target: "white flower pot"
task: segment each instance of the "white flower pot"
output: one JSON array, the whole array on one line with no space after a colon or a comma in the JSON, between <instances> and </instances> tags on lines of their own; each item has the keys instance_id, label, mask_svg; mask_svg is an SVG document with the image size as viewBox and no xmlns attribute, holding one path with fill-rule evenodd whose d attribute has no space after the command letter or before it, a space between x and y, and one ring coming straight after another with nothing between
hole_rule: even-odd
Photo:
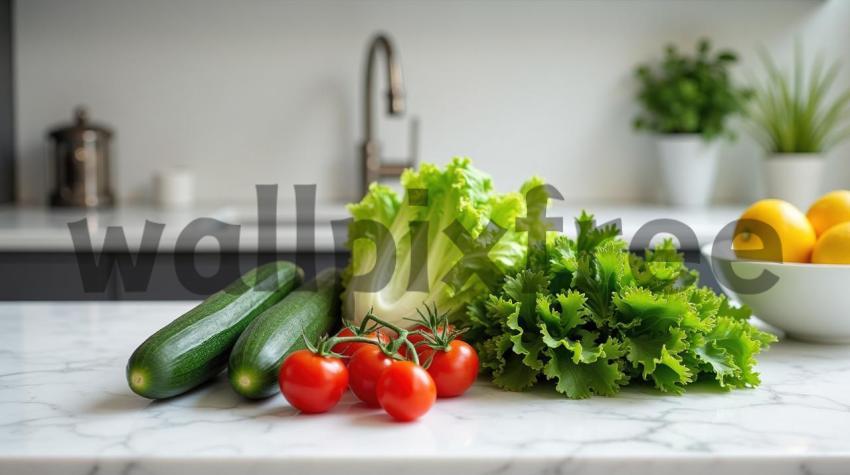
<instances>
[{"instance_id":1,"label":"white flower pot","mask_svg":"<svg viewBox=\"0 0 850 475\"><path fill-rule=\"evenodd\" d=\"M657 144L664 186L667 200L672 206L703 207L707 205L711 199L716 171L719 145L717 141L707 142L698 134L673 134L657 136Z\"/></svg>"},{"instance_id":2,"label":"white flower pot","mask_svg":"<svg viewBox=\"0 0 850 475\"><path fill-rule=\"evenodd\" d=\"M826 162L825 157L819 154L773 154L764 161L763 170L765 190L768 198L776 198L788 201L804 211L820 196L823 177L823 171Z\"/></svg>"}]
</instances>

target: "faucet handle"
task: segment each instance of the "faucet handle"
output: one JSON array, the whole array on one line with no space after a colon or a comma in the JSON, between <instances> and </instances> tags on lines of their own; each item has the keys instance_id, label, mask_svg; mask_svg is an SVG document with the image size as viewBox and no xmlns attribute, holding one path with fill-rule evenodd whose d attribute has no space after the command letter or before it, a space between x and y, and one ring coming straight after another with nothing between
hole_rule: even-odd
<instances>
[{"instance_id":1,"label":"faucet handle","mask_svg":"<svg viewBox=\"0 0 850 475\"><path fill-rule=\"evenodd\" d=\"M415 168L418 161L419 135L419 118L414 116L410 118L408 139L409 147L408 158L401 158L387 162L379 162L372 172L376 175L369 177L369 182L374 181L381 177L392 177L396 178L401 176L405 169L411 168ZM367 143L364 147L374 147L374 144ZM372 153L377 156L377 154L373 149Z\"/></svg>"}]
</instances>

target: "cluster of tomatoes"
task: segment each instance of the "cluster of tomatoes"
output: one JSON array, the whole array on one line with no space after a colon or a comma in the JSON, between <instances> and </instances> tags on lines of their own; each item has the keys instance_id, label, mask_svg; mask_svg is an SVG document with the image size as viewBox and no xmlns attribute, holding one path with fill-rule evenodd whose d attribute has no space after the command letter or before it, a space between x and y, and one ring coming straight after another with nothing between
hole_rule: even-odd
<instances>
[{"instance_id":1,"label":"cluster of tomatoes","mask_svg":"<svg viewBox=\"0 0 850 475\"><path fill-rule=\"evenodd\" d=\"M369 318L378 324L368 328L347 326L334 337L321 340L310 348L293 352L281 366L279 381L282 394L292 406L305 413L325 413L335 406L349 387L355 396L368 406L381 408L398 421L413 421L428 412L438 397L456 397L467 391L475 381L479 368L479 358L474 348L458 338L459 334L442 316L439 321L435 314L410 330L395 327L370 314Z\"/></svg>"}]
</instances>

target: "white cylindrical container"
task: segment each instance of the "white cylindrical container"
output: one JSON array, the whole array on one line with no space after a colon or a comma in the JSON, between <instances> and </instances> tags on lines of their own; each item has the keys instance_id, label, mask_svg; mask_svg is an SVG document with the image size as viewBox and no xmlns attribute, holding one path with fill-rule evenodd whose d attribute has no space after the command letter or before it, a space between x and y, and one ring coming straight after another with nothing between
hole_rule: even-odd
<instances>
[{"instance_id":1,"label":"white cylindrical container","mask_svg":"<svg viewBox=\"0 0 850 475\"><path fill-rule=\"evenodd\" d=\"M185 208L191 206L194 200L194 175L189 171L182 168L175 168L162 171L156 174L154 186L155 192L155 200L158 206L165 208Z\"/></svg>"},{"instance_id":2,"label":"white cylindrical container","mask_svg":"<svg viewBox=\"0 0 850 475\"><path fill-rule=\"evenodd\" d=\"M789 202L804 211L821 195L821 188L826 160L824 156L819 154L804 154L775 154L767 157L763 164L763 171L765 190L768 198L778 198Z\"/></svg>"},{"instance_id":3,"label":"white cylindrical container","mask_svg":"<svg viewBox=\"0 0 850 475\"><path fill-rule=\"evenodd\" d=\"M712 194L717 165L717 159L719 147L718 141L707 142L698 134L671 134L657 136L657 144L665 192L668 203L675 206L698 207L703 207L709 204Z\"/></svg>"}]
</instances>

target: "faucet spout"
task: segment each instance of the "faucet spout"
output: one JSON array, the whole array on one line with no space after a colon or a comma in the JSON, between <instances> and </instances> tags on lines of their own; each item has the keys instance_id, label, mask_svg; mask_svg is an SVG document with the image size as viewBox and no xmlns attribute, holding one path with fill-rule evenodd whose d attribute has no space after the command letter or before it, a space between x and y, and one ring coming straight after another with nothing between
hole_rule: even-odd
<instances>
[{"instance_id":1,"label":"faucet spout","mask_svg":"<svg viewBox=\"0 0 850 475\"><path fill-rule=\"evenodd\" d=\"M403 80L401 67L398 61L393 43L386 34L379 33L372 39L368 51L366 70L365 95L365 102L364 107L367 131L365 136L370 137L374 119L372 111L373 101L375 64L379 52L383 52L386 58L386 68L388 89L387 94L387 114L394 116L403 114L405 108Z\"/></svg>"},{"instance_id":2,"label":"faucet spout","mask_svg":"<svg viewBox=\"0 0 850 475\"><path fill-rule=\"evenodd\" d=\"M387 88L387 113L391 116L398 116L403 114L405 110L404 90L401 66L398 60L395 47L388 35L380 33L373 37L369 45L367 57L364 99L364 117L363 121L364 135L361 151L363 178L361 193L365 195L368 190L369 184L385 176L399 176L402 170L416 163L414 157L406 163L397 165L382 165L381 160L378 141L375 132L374 96L375 66L379 52L383 52L386 59ZM416 143L416 136L417 130L415 119L411 124L411 140L412 148ZM415 156L415 151L411 154Z\"/></svg>"}]
</instances>

